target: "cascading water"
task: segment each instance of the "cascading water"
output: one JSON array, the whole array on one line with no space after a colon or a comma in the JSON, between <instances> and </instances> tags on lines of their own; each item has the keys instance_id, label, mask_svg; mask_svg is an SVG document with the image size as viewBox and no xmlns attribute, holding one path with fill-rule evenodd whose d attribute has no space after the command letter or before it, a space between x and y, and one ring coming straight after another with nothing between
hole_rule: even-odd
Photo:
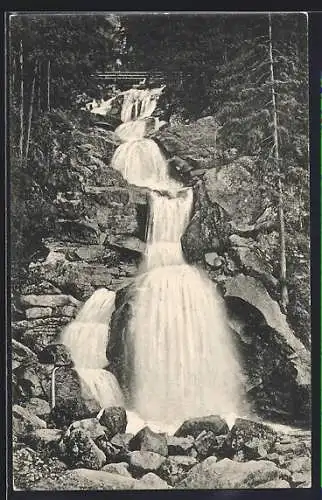
<instances>
[{"instance_id":1,"label":"cascading water","mask_svg":"<svg viewBox=\"0 0 322 500\"><path fill-rule=\"evenodd\" d=\"M82 383L89 389L93 396L100 404L102 408L108 407L114 405L119 406L124 404L123 397L117 381L113 374L105 369L108 365L108 361L105 354L108 340L108 332L110 319L114 309L115 293L102 288L95 291L93 295L88 299L78 314L75 320L70 323L63 331L61 341L70 351L77 372L80 377Z\"/></svg>"},{"instance_id":2,"label":"cascading water","mask_svg":"<svg viewBox=\"0 0 322 500\"><path fill-rule=\"evenodd\" d=\"M146 137L148 120L155 108L162 89L146 90L131 89L125 92L121 116L123 123L115 131L122 143L114 153L111 166L120 172L129 183L150 188L148 224L146 230L146 249L136 282L136 294L133 304L133 315L128 326L124 349L125 357L131 352L131 359L125 360L130 371L129 398L127 402L128 417L135 425L127 431L135 431L146 423L156 430L172 428L187 418L217 413L226 418L229 424L236 415L241 414L242 386L242 374L228 329L223 301L215 286L201 270L185 262L181 246L181 237L189 222L193 201L192 189L184 186L170 177L167 163L158 146L153 140ZM123 397L115 377L105 369L108 365L105 353L108 340L109 323L114 307L115 293L102 289L95 292L72 323L63 332L62 342L70 349L77 373L103 407L114 405L124 405ZM155 121L154 126L156 130L159 122Z\"/></svg>"},{"instance_id":3,"label":"cascading water","mask_svg":"<svg viewBox=\"0 0 322 500\"><path fill-rule=\"evenodd\" d=\"M186 264L181 247L181 237L189 221L193 200L192 190L183 186L169 176L167 163L154 140L143 138L144 127L140 124L140 113L134 112L138 120L130 121L129 103L125 99L123 119L127 134L122 134L122 140L127 140L116 151L112 160L112 167L120 171L131 184L151 188L145 255L136 282L137 291L133 306L133 316L129 325L124 351L132 353L133 359L127 361L132 368L129 406L146 421L155 421L165 423L182 422L185 418L213 413L228 416L240 414L242 394L242 373L231 340L222 299L218 293L214 284L197 268Z\"/></svg>"}]
</instances>

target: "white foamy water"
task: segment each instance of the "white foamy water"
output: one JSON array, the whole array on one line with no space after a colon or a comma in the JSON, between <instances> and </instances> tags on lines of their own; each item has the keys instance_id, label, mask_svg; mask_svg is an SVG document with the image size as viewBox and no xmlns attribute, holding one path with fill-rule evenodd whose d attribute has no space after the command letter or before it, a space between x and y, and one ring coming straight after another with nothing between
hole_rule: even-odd
<instances>
[{"instance_id":1,"label":"white foamy water","mask_svg":"<svg viewBox=\"0 0 322 500\"><path fill-rule=\"evenodd\" d=\"M123 176L129 183L148 188L158 190L172 190L180 188L180 184L168 176L168 165L159 148L155 142L151 139L144 138L137 140L129 140L118 147L115 152L112 159L111 167L121 172ZM135 134L138 132L135 129Z\"/></svg>"},{"instance_id":2,"label":"white foamy water","mask_svg":"<svg viewBox=\"0 0 322 500\"><path fill-rule=\"evenodd\" d=\"M157 267L137 279L137 295L133 307L134 313L129 330L128 341L134 354L134 366L131 389L133 407L143 418L170 423L175 419L183 420L190 417L217 414L224 416L239 414L242 377L236 355L231 342L222 301L216 291L214 284L196 268L185 264L162 267Z\"/></svg>"},{"instance_id":3,"label":"white foamy water","mask_svg":"<svg viewBox=\"0 0 322 500\"><path fill-rule=\"evenodd\" d=\"M141 125L136 121L130 122L130 93L123 103L123 121L128 121L126 142L117 148L111 166L121 172L128 182L150 188L149 215L146 236L146 249L139 275L136 280L137 293L133 305L133 314L125 341L124 353L134 353L127 364L133 367L130 384L130 404L131 426L148 424L156 429L163 430L168 428L174 431L185 418L218 414L227 419L231 425L242 412L242 384L243 376L230 335L223 302L214 285L205 274L195 267L186 264L181 247L181 237L189 222L193 200L192 190L170 178L167 163L156 143L150 139L137 139ZM134 117L140 116L141 109L134 113ZM133 136L129 123L133 123Z\"/></svg>"},{"instance_id":4,"label":"white foamy water","mask_svg":"<svg viewBox=\"0 0 322 500\"><path fill-rule=\"evenodd\" d=\"M69 348L77 372L80 377L82 383L89 389L93 396L100 404L102 408L115 405L123 405L124 403L122 394L117 381L113 374L105 370L108 365L108 361L106 355L110 319L114 309L115 293L104 288L95 291L93 295L87 300L75 319L64 330L61 337L61 342Z\"/></svg>"}]
</instances>

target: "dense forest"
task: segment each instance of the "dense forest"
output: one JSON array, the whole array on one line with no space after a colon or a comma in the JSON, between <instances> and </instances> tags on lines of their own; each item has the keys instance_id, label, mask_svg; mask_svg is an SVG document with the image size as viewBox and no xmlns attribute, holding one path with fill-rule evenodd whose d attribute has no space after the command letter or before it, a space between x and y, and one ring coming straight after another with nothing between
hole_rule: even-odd
<instances>
[{"instance_id":1,"label":"dense forest","mask_svg":"<svg viewBox=\"0 0 322 500\"><path fill-rule=\"evenodd\" d=\"M96 80L90 75L109 69L159 71L163 73L167 88L159 103L167 119L174 116L178 122L191 123L201 117L212 116L218 124L218 148L239 157L252 157L254 178L260 181L263 196L276 217L279 237L275 242L267 245L267 256L280 280L280 304L288 314L293 327L302 331L309 329L309 194L308 139L307 22L306 15L259 14L251 16L229 15L153 15L78 15L15 15L10 17L9 58L10 119L11 247L12 281L13 291L18 290L32 258L42 247L42 238L53 230L56 214L53 200L61 189L77 181L66 163L69 149L74 147L73 132L89 125L92 117L80 108L93 98L105 98L114 94L112 86ZM260 237L269 239L269 234Z\"/></svg>"}]
</instances>

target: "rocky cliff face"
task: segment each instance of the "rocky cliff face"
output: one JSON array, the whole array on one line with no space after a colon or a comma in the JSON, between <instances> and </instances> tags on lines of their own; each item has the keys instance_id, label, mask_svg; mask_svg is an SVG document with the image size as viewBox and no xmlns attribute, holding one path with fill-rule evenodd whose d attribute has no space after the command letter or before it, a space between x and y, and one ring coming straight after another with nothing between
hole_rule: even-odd
<instances>
[{"instance_id":1,"label":"rocky cliff face","mask_svg":"<svg viewBox=\"0 0 322 500\"><path fill-rule=\"evenodd\" d=\"M248 377L247 390L256 411L266 416L289 422L309 422L310 394L310 353L290 328L278 305L279 289L271 252L278 242L276 210L263 198L259 184L254 180L255 160L248 157L238 158L235 150L224 152L217 139L218 126L210 116L191 124L165 127L154 136L168 159L172 174L194 189L194 206L190 223L182 239L182 245L187 261L204 267L210 278L218 284L225 298L235 339ZM128 184L119 173L108 165L118 142L113 132L96 125L89 128L87 133L76 131L74 153L67 159L76 181L63 192L58 193L54 203L57 216L53 233L43 241L44 249L29 266L28 280L22 287L21 295L14 298L13 337L20 345L15 352L13 377L15 383L14 398L19 404L29 393L26 387L31 384L33 397L48 398L48 367L33 358L50 344L58 342L62 328L74 318L83 302L98 288L103 287L117 291L117 308L112 320L111 343L108 350L108 358L113 353L115 371L119 378L127 375L120 356L119 342L126 327L124 322L131 312L130 289L143 251L147 209L146 190Z\"/></svg>"}]
</instances>

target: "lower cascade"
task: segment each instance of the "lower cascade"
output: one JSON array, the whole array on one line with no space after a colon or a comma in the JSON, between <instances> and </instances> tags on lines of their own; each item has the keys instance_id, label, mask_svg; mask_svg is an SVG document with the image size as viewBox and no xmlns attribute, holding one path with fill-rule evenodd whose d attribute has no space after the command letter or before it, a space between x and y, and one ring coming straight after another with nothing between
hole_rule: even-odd
<instances>
[{"instance_id":1,"label":"lower cascade","mask_svg":"<svg viewBox=\"0 0 322 500\"><path fill-rule=\"evenodd\" d=\"M106 357L106 348L108 340L108 326L114 307L115 293L102 288L96 291L84 305L78 314L75 320L68 325L63 332L61 341L68 347L71 353L75 368L80 378L81 383L86 385L95 399L99 402L102 407L116 406L123 405L123 396L116 379L113 374L105 369L108 365L108 361Z\"/></svg>"},{"instance_id":2,"label":"lower cascade","mask_svg":"<svg viewBox=\"0 0 322 500\"><path fill-rule=\"evenodd\" d=\"M135 283L136 294L132 306L133 314L129 322L123 348L127 367L130 371L129 397L125 403L130 414L135 413L146 422L162 422L165 426L192 417L217 414L231 420L232 415L241 415L245 410L242 386L243 374L233 344L225 313L224 303L214 284L203 271L185 262L181 246L181 237L189 223L193 202L193 191L170 177L167 163L158 146L152 139L144 137L147 107L130 102L135 111L135 120L130 120L129 95L126 94L122 116L124 123L117 128L122 143L115 151L111 166L120 172L129 183L149 188L149 215L146 230L146 250ZM108 361L105 356L108 334L109 323L114 307L114 293L103 289L95 292L87 302L77 318L64 330L63 341L70 350L80 377L87 384L102 407L123 404L121 391L113 375L107 371ZM136 91L136 99L147 99L147 91Z\"/></svg>"}]
</instances>

